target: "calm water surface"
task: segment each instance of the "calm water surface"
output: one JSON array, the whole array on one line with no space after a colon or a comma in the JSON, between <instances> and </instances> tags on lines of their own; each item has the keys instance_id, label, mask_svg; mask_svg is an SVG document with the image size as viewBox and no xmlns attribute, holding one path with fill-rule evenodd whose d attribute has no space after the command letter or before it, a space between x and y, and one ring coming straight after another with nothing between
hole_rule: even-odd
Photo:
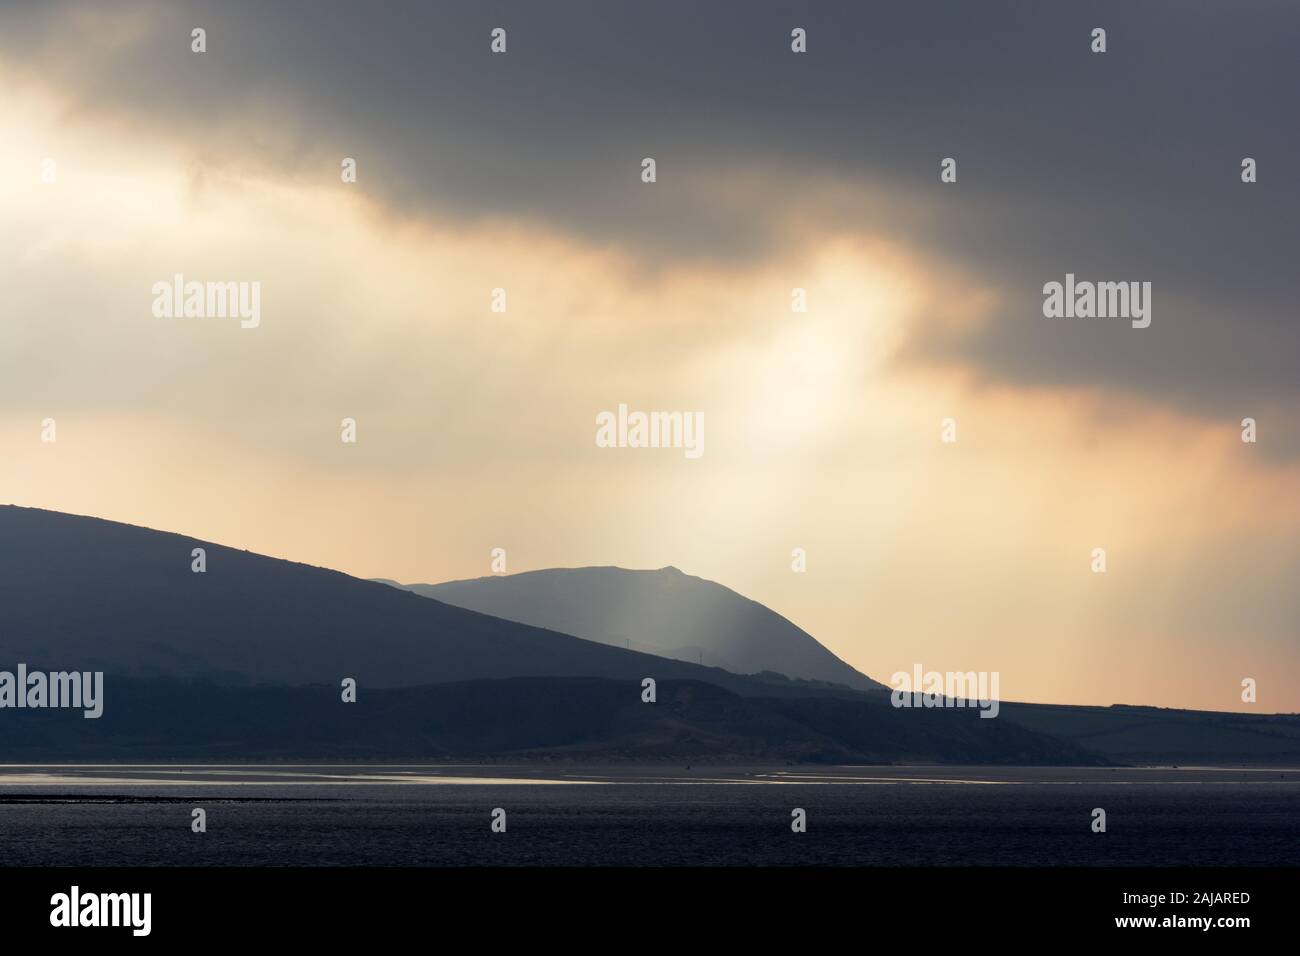
<instances>
[{"instance_id":1,"label":"calm water surface","mask_svg":"<svg viewBox=\"0 0 1300 956\"><path fill-rule=\"evenodd\" d=\"M1288 769L896 768L632 768L545 766L0 766L0 844L6 865L411 865L1021 865L1298 865L1300 859L1300 770ZM208 832L196 835L189 829L194 806L206 809ZM507 833L491 833L491 812L498 806L507 811ZM807 810L807 833L790 832L791 809ZM1092 810L1107 811L1107 833L1091 832Z\"/></svg>"}]
</instances>

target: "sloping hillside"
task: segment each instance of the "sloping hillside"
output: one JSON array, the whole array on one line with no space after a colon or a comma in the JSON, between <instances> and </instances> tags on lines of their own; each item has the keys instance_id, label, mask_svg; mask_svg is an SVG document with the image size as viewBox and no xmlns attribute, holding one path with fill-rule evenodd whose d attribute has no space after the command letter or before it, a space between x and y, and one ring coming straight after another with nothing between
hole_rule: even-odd
<instances>
[{"instance_id":1,"label":"sloping hillside","mask_svg":"<svg viewBox=\"0 0 1300 956\"><path fill-rule=\"evenodd\" d=\"M481 614L323 568L276 559L182 536L104 520L12 506L0 506L0 669L23 662L33 669L101 671L114 675L197 677L224 683L333 684L350 676L366 687L399 687L450 681L521 676L579 676L637 679L647 676L707 680L742 693L797 694L811 691L793 682L748 680L722 671L612 647ZM191 571L193 548L206 550L206 573Z\"/></svg>"},{"instance_id":2,"label":"sloping hillside","mask_svg":"<svg viewBox=\"0 0 1300 956\"><path fill-rule=\"evenodd\" d=\"M717 583L686 574L672 567L652 571L605 567L544 570L436 584L405 585L410 591L454 605L620 647L626 647L666 657L721 667L734 673L776 672L794 678L841 684L859 690L878 689L882 686L846 664L806 632L772 610Z\"/></svg>"}]
</instances>

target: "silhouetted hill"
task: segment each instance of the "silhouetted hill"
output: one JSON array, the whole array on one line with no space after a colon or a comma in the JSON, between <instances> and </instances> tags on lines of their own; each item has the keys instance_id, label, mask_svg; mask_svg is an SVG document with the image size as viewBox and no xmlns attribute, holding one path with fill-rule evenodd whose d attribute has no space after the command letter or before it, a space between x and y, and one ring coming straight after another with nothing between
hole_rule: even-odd
<instances>
[{"instance_id":1,"label":"silhouetted hill","mask_svg":"<svg viewBox=\"0 0 1300 956\"><path fill-rule=\"evenodd\" d=\"M796 682L742 678L725 672L604 645L492 617L326 569L271 558L187 537L105 520L13 506L0 506L0 669L23 662L33 669L101 670L112 675L196 677L223 683L339 684L343 677L355 677L363 688L410 686L437 682L521 676L582 676L630 679L699 678L744 694L804 694L816 689ZM191 551L198 546L206 549L206 573L191 571Z\"/></svg>"},{"instance_id":2,"label":"silhouetted hill","mask_svg":"<svg viewBox=\"0 0 1300 956\"><path fill-rule=\"evenodd\" d=\"M653 571L605 567L544 570L436 584L404 585L413 592L461 607L619 647L627 647L665 657L717 666L744 675L767 670L795 678L841 684L861 691L882 687L836 657L806 632L768 608L721 585L669 567Z\"/></svg>"},{"instance_id":3,"label":"silhouetted hill","mask_svg":"<svg viewBox=\"0 0 1300 956\"><path fill-rule=\"evenodd\" d=\"M1067 740L1113 763L1130 764L1283 765L1291 767L1300 765L1300 715L1226 713L1125 705L1102 707L1013 703L1003 702L1000 717L1034 731Z\"/></svg>"},{"instance_id":4,"label":"silhouetted hill","mask_svg":"<svg viewBox=\"0 0 1300 956\"><path fill-rule=\"evenodd\" d=\"M202 682L117 678L106 688L104 716L92 721L71 712L8 711L0 724L0 758L17 761L102 760L413 759L537 757L631 761L686 760L743 760L860 763L925 762L1086 765L1100 762L1079 748L1000 720L980 719L974 710L902 711L879 698L744 698L712 684L694 681L663 681L655 703L642 702L640 682L584 678L513 678L361 692L355 703L342 703L337 687L231 687Z\"/></svg>"},{"instance_id":5,"label":"silhouetted hill","mask_svg":"<svg viewBox=\"0 0 1300 956\"><path fill-rule=\"evenodd\" d=\"M893 709L886 694L763 673L747 676L613 647L463 609L380 583L125 524L3 505L0 509L0 669L104 670L104 717L85 721L79 711L5 709L0 715L0 760L309 757L438 757L456 755L568 755L614 759L727 758L872 762L1136 763L1205 761L1221 764L1287 762L1300 758L1300 716L1205 713L1140 707L1076 707L1003 703L999 719L980 719L976 710ZM641 704L639 681L648 675L659 681L659 702ZM339 701L341 678L356 677L361 695L355 705ZM191 572L191 550L207 551L207 572Z\"/></svg>"}]
</instances>

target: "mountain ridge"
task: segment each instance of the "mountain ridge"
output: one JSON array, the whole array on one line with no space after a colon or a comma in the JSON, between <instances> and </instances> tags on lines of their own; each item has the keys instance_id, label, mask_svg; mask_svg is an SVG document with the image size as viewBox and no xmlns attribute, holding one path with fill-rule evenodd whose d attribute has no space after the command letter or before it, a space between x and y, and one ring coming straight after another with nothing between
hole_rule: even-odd
<instances>
[{"instance_id":1,"label":"mountain ridge","mask_svg":"<svg viewBox=\"0 0 1300 956\"><path fill-rule=\"evenodd\" d=\"M803 761L1059 762L1256 764L1293 768L1300 757L1300 716L1192 711L1136 705L1002 704L999 720L982 720L974 710L892 708L887 694L762 673L746 676L591 641L490 616L336 571L105 519L0 505L0 671L24 662L30 670L104 670L105 714L87 721L78 710L6 709L0 715L0 757L130 760L149 753L166 759L245 756L511 754L534 757L597 756L603 759L746 758ZM342 677L358 679L357 710L339 700ZM654 706L641 701L641 680L654 676L662 694ZM207 572L191 572L191 550L207 548Z\"/></svg>"},{"instance_id":2,"label":"mountain ridge","mask_svg":"<svg viewBox=\"0 0 1300 956\"><path fill-rule=\"evenodd\" d=\"M199 678L225 683L336 683L349 676L370 687L397 687L465 680L529 676L583 676L640 680L644 677L700 679L743 694L812 693L795 682L763 681L615 647L496 618L328 569L258 554L187 536L99 518L7 505L0 507L0 660L61 669L97 670L125 676ZM192 549L200 547L206 551L206 572L191 571Z\"/></svg>"},{"instance_id":3,"label":"mountain ridge","mask_svg":"<svg viewBox=\"0 0 1300 956\"><path fill-rule=\"evenodd\" d=\"M605 565L573 568L553 568L428 584L395 585L422 596L510 620L542 627L612 646L633 648L669 658L711 664L736 673L750 674L769 671L797 679L823 681L862 691L885 691L885 686L849 666L807 632L776 611L718 582L686 573L671 565L650 571Z\"/></svg>"}]
</instances>

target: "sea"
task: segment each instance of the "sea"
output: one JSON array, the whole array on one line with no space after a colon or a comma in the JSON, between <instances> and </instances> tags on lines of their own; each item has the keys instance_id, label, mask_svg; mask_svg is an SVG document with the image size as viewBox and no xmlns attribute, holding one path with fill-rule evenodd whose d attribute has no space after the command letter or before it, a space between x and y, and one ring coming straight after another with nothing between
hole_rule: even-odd
<instances>
[{"instance_id":1,"label":"sea","mask_svg":"<svg viewBox=\"0 0 1300 956\"><path fill-rule=\"evenodd\" d=\"M1110 768L631 766L578 766L550 762L470 765L0 765L0 842L5 866L639 866L1291 866L1300 864L1300 768Z\"/></svg>"}]
</instances>

